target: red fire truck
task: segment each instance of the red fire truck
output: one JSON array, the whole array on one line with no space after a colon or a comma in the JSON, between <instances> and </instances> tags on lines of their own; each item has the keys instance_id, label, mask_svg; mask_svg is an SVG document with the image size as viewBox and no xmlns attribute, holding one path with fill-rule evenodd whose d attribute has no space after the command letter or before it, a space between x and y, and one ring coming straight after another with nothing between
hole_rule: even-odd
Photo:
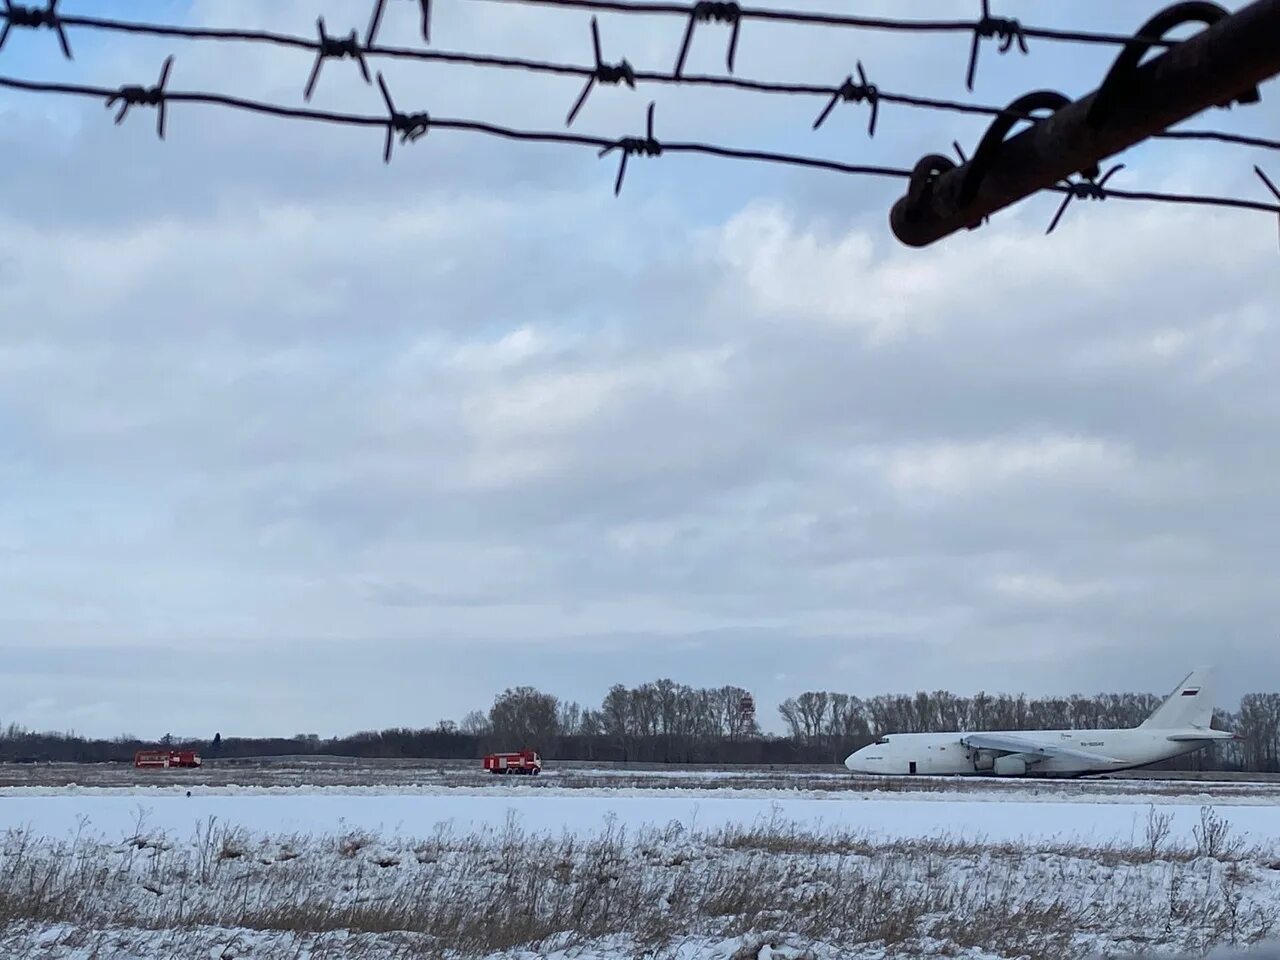
<instances>
[{"instance_id":1,"label":"red fire truck","mask_svg":"<svg viewBox=\"0 0 1280 960\"><path fill-rule=\"evenodd\" d=\"M483 768L495 774L513 774L538 775L542 769L542 763L539 756L535 751L523 750L518 752L506 753L495 753L487 755L483 758Z\"/></svg>"},{"instance_id":2,"label":"red fire truck","mask_svg":"<svg viewBox=\"0 0 1280 960\"><path fill-rule=\"evenodd\" d=\"M194 768L202 766L202 760L195 750L143 750L135 753L134 764L135 768L146 769Z\"/></svg>"}]
</instances>

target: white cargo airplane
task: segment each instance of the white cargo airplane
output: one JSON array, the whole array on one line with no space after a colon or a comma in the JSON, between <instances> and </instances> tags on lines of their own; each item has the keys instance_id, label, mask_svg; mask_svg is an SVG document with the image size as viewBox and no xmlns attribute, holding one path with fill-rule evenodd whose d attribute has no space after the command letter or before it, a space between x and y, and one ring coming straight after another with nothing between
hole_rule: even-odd
<instances>
[{"instance_id":1,"label":"white cargo airplane","mask_svg":"<svg viewBox=\"0 0 1280 960\"><path fill-rule=\"evenodd\" d=\"M1103 730L1056 730L888 735L848 756L844 765L854 773L888 775L985 775L1008 776L1042 775L1073 776L1137 768L1197 750L1213 741L1235 739L1234 733L1210 729L1213 706L1210 688L1211 669L1201 668L1193 670L1149 718L1136 728Z\"/></svg>"}]
</instances>

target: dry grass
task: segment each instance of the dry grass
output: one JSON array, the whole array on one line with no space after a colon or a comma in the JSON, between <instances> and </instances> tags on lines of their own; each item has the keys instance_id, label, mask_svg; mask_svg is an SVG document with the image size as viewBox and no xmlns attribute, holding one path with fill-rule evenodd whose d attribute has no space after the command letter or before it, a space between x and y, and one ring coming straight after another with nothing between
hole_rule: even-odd
<instances>
[{"instance_id":1,"label":"dry grass","mask_svg":"<svg viewBox=\"0 0 1280 960\"><path fill-rule=\"evenodd\" d=\"M210 819L188 842L147 834L143 824L125 843L111 844L81 837L59 842L11 831L0 854L0 926L13 932L28 924L65 924L71 940L90 929L149 931L169 939L191 929L263 931L316 957L328 955L316 944L343 943L342 957L378 957L393 944L395 957L477 957L534 945L618 944L614 955L663 953L688 938L727 938L775 931L817 942L872 946L891 954L919 953L922 942L953 952L974 948L999 956L1058 959L1158 945L1180 952L1251 942L1273 935L1280 920L1280 877L1232 835L1229 824L1208 809L1195 848L1174 848L1162 839L1127 848L991 845L974 838L943 837L886 843L858 833L816 833L776 818L753 824L693 834L677 823L633 836L611 824L591 836L527 834L513 821L494 833L455 835L443 829L425 840L397 841L371 836L253 838Z\"/></svg>"},{"instance_id":2,"label":"dry grass","mask_svg":"<svg viewBox=\"0 0 1280 960\"><path fill-rule=\"evenodd\" d=\"M749 825L735 824L710 833L707 839L724 849L773 853L781 855L925 855L941 858L976 857L1015 859L1025 857L1029 850L1025 843L990 840L979 834L961 835L941 834L926 838L880 839L861 831L833 828L818 832L790 822L776 814ZM1245 838L1233 832L1230 823L1210 806L1201 807L1199 824L1193 828L1193 844L1170 842L1172 816L1151 804L1146 817L1143 840L1139 845L1115 841L1104 845L1046 841L1037 842L1034 850L1041 855L1089 860L1108 866L1151 864L1158 861L1185 863L1204 857L1225 863L1251 861L1271 865L1267 849L1248 846Z\"/></svg>"}]
</instances>

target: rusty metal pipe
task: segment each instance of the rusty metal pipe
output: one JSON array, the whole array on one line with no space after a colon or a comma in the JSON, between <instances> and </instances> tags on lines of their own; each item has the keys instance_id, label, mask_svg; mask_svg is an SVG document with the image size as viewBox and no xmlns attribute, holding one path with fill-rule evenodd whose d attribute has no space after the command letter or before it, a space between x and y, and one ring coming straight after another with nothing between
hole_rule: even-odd
<instances>
[{"instance_id":1,"label":"rusty metal pipe","mask_svg":"<svg viewBox=\"0 0 1280 960\"><path fill-rule=\"evenodd\" d=\"M1130 76L1121 95L1109 98L1105 121L1093 125L1088 118L1098 90L1075 101L1006 141L990 160L969 203L961 202L973 160L939 175L923 188L906 194L894 204L890 214L891 227L900 242L920 248L982 221L985 217L1081 171L1095 169L1100 162L1208 108L1233 101L1280 72L1280 0L1257 0L1140 66Z\"/></svg>"}]
</instances>

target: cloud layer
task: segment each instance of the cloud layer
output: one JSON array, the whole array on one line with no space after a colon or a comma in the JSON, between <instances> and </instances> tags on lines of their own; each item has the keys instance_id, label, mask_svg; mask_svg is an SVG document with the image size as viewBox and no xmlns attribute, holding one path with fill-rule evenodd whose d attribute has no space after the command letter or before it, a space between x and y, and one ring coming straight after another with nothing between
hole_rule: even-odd
<instances>
[{"instance_id":1,"label":"cloud layer","mask_svg":"<svg viewBox=\"0 0 1280 960\"><path fill-rule=\"evenodd\" d=\"M657 676L750 687L766 707L802 689L1164 689L1193 661L1218 660L1230 695L1280 683L1274 655L1277 449L1280 274L1266 223L1229 213L1080 204L1050 240L1040 236L1051 202L1033 200L982 229L920 252L896 247L883 222L893 186L823 182L840 203L790 172L637 161L621 201L608 195L612 172L582 156L432 135L382 170L375 136L277 126L222 113L174 112L169 143L155 144L145 115L111 129L97 111L9 95L0 100L0 146L15 166L0 208L0 638L11 666L0 683L5 719L92 731L332 732L382 724L425 724L485 704L498 687L527 681L594 702L609 683ZM184 47L183 70L278 99L299 96L283 58L244 57L234 76ZM572 60L582 54L524 11L454 27L480 47L547 43ZM541 101L490 79L441 94L459 108L500 115ZM725 139L777 133L778 110L758 116L737 101L718 113ZM87 47L88 70L143 70L151 48ZM365 93L333 63L320 81L329 106ZM638 103L610 95L592 121L627 123ZM1170 183L1199 169L1201 153L1149 168ZM278 4L270 26L308 32L301 5ZM923 120L873 147L910 153ZM222 3L191 9L190 17L239 22ZM658 35L636 34L634 57L664 49ZM804 67L799 47L779 47L779 69Z\"/></svg>"}]
</instances>

